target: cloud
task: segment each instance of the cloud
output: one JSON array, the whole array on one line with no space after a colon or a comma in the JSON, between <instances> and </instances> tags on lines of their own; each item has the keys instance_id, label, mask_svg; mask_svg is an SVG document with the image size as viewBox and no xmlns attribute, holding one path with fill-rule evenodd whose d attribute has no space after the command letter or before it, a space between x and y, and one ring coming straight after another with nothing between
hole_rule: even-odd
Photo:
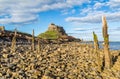
<instances>
[{"instance_id":1,"label":"cloud","mask_svg":"<svg viewBox=\"0 0 120 79\"><path fill-rule=\"evenodd\" d=\"M82 9L81 8L80 16L74 17L73 15L72 17L70 16L66 18L65 17L65 21L69 22L78 23L85 23L83 24L90 23L88 24L97 23L101 23L101 18L102 16L106 16L108 21L113 22L120 22L120 0L111 0L107 1L95 1L95 3L91 4L93 5L87 4L87 7L86 7Z\"/></svg>"},{"instance_id":2,"label":"cloud","mask_svg":"<svg viewBox=\"0 0 120 79\"><path fill-rule=\"evenodd\" d=\"M111 28L110 27L109 32L119 32L120 31L120 27L115 27L117 28Z\"/></svg>"},{"instance_id":3,"label":"cloud","mask_svg":"<svg viewBox=\"0 0 120 79\"><path fill-rule=\"evenodd\" d=\"M18 22L18 24L22 23L25 24L25 23L37 21L37 17L39 16L36 15L27 13L27 15L22 13L13 14L15 13L11 14L11 17L8 16L10 15L6 15L6 17L0 19L0 23L3 24L17 24Z\"/></svg>"},{"instance_id":4,"label":"cloud","mask_svg":"<svg viewBox=\"0 0 120 79\"><path fill-rule=\"evenodd\" d=\"M61 11L62 15L74 14L76 11L75 9L66 9Z\"/></svg>"},{"instance_id":5,"label":"cloud","mask_svg":"<svg viewBox=\"0 0 120 79\"><path fill-rule=\"evenodd\" d=\"M67 22L75 22L79 23L77 22L82 23L101 23L101 18L104 14L106 16L108 21L117 22L119 22L120 20L120 12L116 12L112 13L111 12L107 13L103 12L99 14L99 12L97 13L98 12L95 12L91 13L84 17L69 17L65 19Z\"/></svg>"},{"instance_id":6,"label":"cloud","mask_svg":"<svg viewBox=\"0 0 120 79\"><path fill-rule=\"evenodd\" d=\"M120 0L111 0L106 4L112 8L120 8Z\"/></svg>"},{"instance_id":7,"label":"cloud","mask_svg":"<svg viewBox=\"0 0 120 79\"><path fill-rule=\"evenodd\" d=\"M94 9L99 9L104 6L106 6L105 3L103 3L97 2L96 4L95 2Z\"/></svg>"},{"instance_id":8,"label":"cloud","mask_svg":"<svg viewBox=\"0 0 120 79\"><path fill-rule=\"evenodd\" d=\"M81 28L74 28L75 31L87 31L89 29Z\"/></svg>"},{"instance_id":9,"label":"cloud","mask_svg":"<svg viewBox=\"0 0 120 79\"><path fill-rule=\"evenodd\" d=\"M38 17L38 14L41 12L51 10L60 9L71 8L78 5L82 5L84 3L90 1L88 0L0 0L0 24L5 24L14 23L12 24L16 23L14 24L19 23L26 23L34 21L37 21ZM73 9L72 13L76 12ZM2 16L6 16L7 17L2 17Z\"/></svg>"},{"instance_id":10,"label":"cloud","mask_svg":"<svg viewBox=\"0 0 120 79\"><path fill-rule=\"evenodd\" d=\"M77 31L85 31L94 30L98 30L98 28L75 28L72 30Z\"/></svg>"},{"instance_id":11,"label":"cloud","mask_svg":"<svg viewBox=\"0 0 120 79\"><path fill-rule=\"evenodd\" d=\"M82 9L80 15L81 13L81 15L89 12L89 13L93 11L91 7L87 8Z\"/></svg>"}]
</instances>

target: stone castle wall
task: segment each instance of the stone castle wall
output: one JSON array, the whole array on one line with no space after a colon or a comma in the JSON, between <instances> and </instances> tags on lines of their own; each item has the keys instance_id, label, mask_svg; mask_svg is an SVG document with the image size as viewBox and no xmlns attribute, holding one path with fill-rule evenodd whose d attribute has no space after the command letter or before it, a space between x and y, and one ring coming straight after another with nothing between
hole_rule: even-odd
<instances>
[{"instance_id":1,"label":"stone castle wall","mask_svg":"<svg viewBox=\"0 0 120 79\"><path fill-rule=\"evenodd\" d=\"M64 29L63 28L63 27L55 25L56 24L51 23L48 28L48 31L56 31L61 35L67 35Z\"/></svg>"},{"instance_id":2,"label":"stone castle wall","mask_svg":"<svg viewBox=\"0 0 120 79\"><path fill-rule=\"evenodd\" d=\"M4 31L5 29L5 27L4 26L0 26L0 31Z\"/></svg>"}]
</instances>

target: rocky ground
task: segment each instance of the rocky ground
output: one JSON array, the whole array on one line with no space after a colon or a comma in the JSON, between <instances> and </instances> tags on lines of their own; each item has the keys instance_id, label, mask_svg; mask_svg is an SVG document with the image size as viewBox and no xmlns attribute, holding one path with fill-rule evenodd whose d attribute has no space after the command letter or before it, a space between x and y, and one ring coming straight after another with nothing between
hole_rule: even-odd
<instances>
[{"instance_id":1,"label":"rocky ground","mask_svg":"<svg viewBox=\"0 0 120 79\"><path fill-rule=\"evenodd\" d=\"M114 61L113 66L111 69L103 69L104 66L102 65L103 61L104 54L103 54L102 50L99 50L98 52L100 56L100 58L96 57L99 55L96 53L95 53L91 45L87 45L73 42L69 43L61 44L42 44L41 47L41 51L39 52L36 51L38 50L32 51L30 46L17 46L16 48L16 52L11 52L10 54L10 47L4 47L0 49L0 79L120 79L120 51L111 51L113 60ZM102 70L100 70L100 65L101 67Z\"/></svg>"}]
</instances>

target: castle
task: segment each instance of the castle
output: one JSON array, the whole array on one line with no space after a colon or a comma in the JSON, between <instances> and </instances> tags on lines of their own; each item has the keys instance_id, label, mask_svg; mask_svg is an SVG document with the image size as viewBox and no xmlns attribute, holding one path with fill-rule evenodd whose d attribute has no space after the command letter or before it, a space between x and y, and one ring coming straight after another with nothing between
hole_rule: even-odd
<instances>
[{"instance_id":1,"label":"castle","mask_svg":"<svg viewBox=\"0 0 120 79\"><path fill-rule=\"evenodd\" d=\"M0 26L0 31L4 31L5 29L5 27L4 26Z\"/></svg>"},{"instance_id":2,"label":"castle","mask_svg":"<svg viewBox=\"0 0 120 79\"><path fill-rule=\"evenodd\" d=\"M60 34L58 35L67 35L67 34L63 28L63 27L56 25L53 23L51 23L48 28L48 31L56 31Z\"/></svg>"}]
</instances>

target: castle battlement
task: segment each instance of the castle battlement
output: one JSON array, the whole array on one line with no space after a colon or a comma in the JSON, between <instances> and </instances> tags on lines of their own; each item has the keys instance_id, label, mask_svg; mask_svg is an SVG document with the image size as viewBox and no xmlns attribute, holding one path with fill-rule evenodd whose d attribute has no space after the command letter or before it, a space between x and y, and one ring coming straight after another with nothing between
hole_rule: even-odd
<instances>
[{"instance_id":1,"label":"castle battlement","mask_svg":"<svg viewBox=\"0 0 120 79\"><path fill-rule=\"evenodd\" d=\"M5 27L4 26L0 26L0 31L4 31L5 29Z\"/></svg>"}]
</instances>

